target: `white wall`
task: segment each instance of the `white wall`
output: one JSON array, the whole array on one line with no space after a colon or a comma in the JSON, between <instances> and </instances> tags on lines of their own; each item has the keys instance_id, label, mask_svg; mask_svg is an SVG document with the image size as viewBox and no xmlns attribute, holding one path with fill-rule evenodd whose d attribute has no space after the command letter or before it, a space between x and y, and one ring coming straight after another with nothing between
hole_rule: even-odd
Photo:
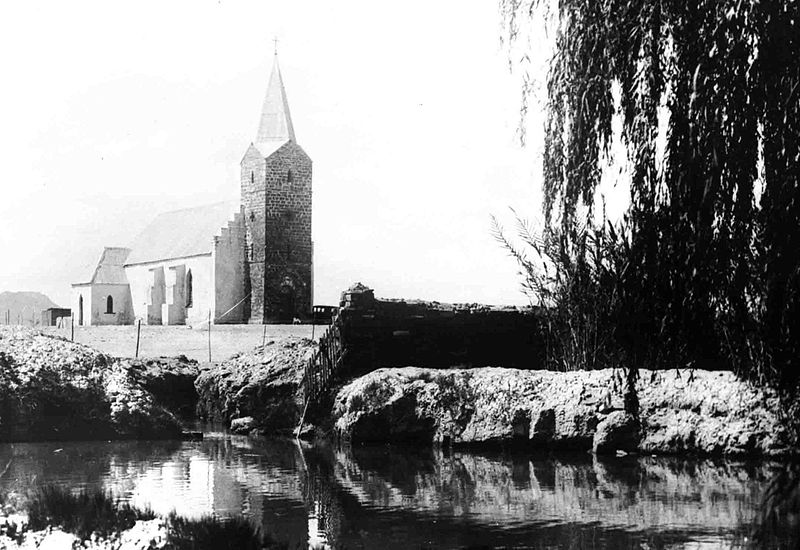
<instances>
[{"instance_id":1,"label":"white wall","mask_svg":"<svg viewBox=\"0 0 800 550\"><path fill-rule=\"evenodd\" d=\"M241 215L237 213L233 220L229 222L227 227L223 228L219 237L215 239L213 258L215 270L214 276L216 281L214 323L229 324L246 323L245 314L248 305L245 293L244 255L246 246L245 239L245 230Z\"/></svg>"},{"instance_id":2,"label":"white wall","mask_svg":"<svg viewBox=\"0 0 800 550\"><path fill-rule=\"evenodd\" d=\"M72 292L71 307L75 326L87 326L91 325L92 291L90 284L72 286ZM81 318L79 302L81 296L83 299L83 314Z\"/></svg>"},{"instance_id":3,"label":"white wall","mask_svg":"<svg viewBox=\"0 0 800 550\"><path fill-rule=\"evenodd\" d=\"M116 325L131 324L133 320L130 304L130 291L128 285L91 284L92 301L91 318L91 325ZM113 313L107 313L107 299L110 295L113 300Z\"/></svg>"}]
</instances>

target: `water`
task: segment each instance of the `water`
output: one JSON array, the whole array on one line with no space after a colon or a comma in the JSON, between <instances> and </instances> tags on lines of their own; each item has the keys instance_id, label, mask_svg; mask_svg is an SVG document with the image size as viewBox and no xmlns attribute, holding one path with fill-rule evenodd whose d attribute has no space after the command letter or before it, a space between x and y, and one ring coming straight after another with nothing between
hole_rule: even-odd
<instances>
[{"instance_id":1,"label":"water","mask_svg":"<svg viewBox=\"0 0 800 550\"><path fill-rule=\"evenodd\" d=\"M443 548L483 545L519 546L543 548L726 548L744 539L776 464L644 457L599 461L588 455L564 456L424 450L383 446L346 449L307 446L284 440L255 441L211 431L204 441L166 441L38 443L0 445L0 471L11 460L7 472L0 479L0 490L20 493L43 484L109 489L127 501L165 513L173 510L190 517L212 514L222 517L243 514L278 538L298 546L315 545L352 548Z\"/></svg>"}]
</instances>

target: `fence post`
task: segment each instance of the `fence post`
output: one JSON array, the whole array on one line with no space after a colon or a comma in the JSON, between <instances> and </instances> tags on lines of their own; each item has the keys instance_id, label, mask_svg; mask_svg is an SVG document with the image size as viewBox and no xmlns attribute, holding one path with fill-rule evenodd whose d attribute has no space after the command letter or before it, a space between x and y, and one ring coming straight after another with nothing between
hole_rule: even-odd
<instances>
[{"instance_id":1,"label":"fence post","mask_svg":"<svg viewBox=\"0 0 800 550\"><path fill-rule=\"evenodd\" d=\"M74 326L75 328L74 320L74 316L71 315L70 317L71 321L71 341L74 342Z\"/></svg>"},{"instance_id":2,"label":"fence post","mask_svg":"<svg viewBox=\"0 0 800 550\"><path fill-rule=\"evenodd\" d=\"M208 358L209 364L211 361L211 311L209 308L208 315Z\"/></svg>"},{"instance_id":3,"label":"fence post","mask_svg":"<svg viewBox=\"0 0 800 550\"><path fill-rule=\"evenodd\" d=\"M136 343L135 358L138 358L140 339L141 319L137 319L137 332Z\"/></svg>"}]
</instances>

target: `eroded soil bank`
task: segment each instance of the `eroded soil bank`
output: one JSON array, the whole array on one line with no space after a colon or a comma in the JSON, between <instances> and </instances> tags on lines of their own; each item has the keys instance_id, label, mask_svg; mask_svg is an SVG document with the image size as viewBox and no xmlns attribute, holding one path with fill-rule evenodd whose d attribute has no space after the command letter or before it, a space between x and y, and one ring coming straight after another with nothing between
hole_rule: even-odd
<instances>
[{"instance_id":1,"label":"eroded soil bank","mask_svg":"<svg viewBox=\"0 0 800 550\"><path fill-rule=\"evenodd\" d=\"M414 441L465 444L517 443L532 448L594 449L599 452L630 451L665 454L682 453L780 456L789 452L789 436L778 415L778 399L774 394L740 380L731 372L687 370L641 371L637 388L640 402L639 421L622 412L622 373L611 369L565 373L496 368L436 370L408 367L378 370L351 382L340 390L335 399L332 414L338 436L354 441Z\"/></svg>"},{"instance_id":2,"label":"eroded soil bank","mask_svg":"<svg viewBox=\"0 0 800 550\"><path fill-rule=\"evenodd\" d=\"M25 441L86 439L175 438L181 436L182 428L175 413L184 413L194 407L195 394L189 390L197 373L196 363L184 359L122 360L102 354L91 348L33 330L16 327L0 327L0 441Z\"/></svg>"},{"instance_id":3,"label":"eroded soil bank","mask_svg":"<svg viewBox=\"0 0 800 550\"><path fill-rule=\"evenodd\" d=\"M285 337L236 355L225 361L203 369L195 383L199 398L197 412L201 419L213 422L223 422L235 431L242 433L291 435L299 422L304 403L300 386L305 366L314 348L314 343L309 339L294 337Z\"/></svg>"}]
</instances>

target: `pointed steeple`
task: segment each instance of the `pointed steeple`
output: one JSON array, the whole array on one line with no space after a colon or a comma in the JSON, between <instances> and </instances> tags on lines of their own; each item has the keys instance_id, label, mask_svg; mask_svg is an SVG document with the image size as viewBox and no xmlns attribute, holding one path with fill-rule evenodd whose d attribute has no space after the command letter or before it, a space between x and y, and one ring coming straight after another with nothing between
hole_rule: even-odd
<instances>
[{"instance_id":1,"label":"pointed steeple","mask_svg":"<svg viewBox=\"0 0 800 550\"><path fill-rule=\"evenodd\" d=\"M278 141L284 142L288 140L295 141L295 136L287 98L279 67L276 49L274 56L274 62L263 105L257 136L255 141L255 145Z\"/></svg>"}]
</instances>

